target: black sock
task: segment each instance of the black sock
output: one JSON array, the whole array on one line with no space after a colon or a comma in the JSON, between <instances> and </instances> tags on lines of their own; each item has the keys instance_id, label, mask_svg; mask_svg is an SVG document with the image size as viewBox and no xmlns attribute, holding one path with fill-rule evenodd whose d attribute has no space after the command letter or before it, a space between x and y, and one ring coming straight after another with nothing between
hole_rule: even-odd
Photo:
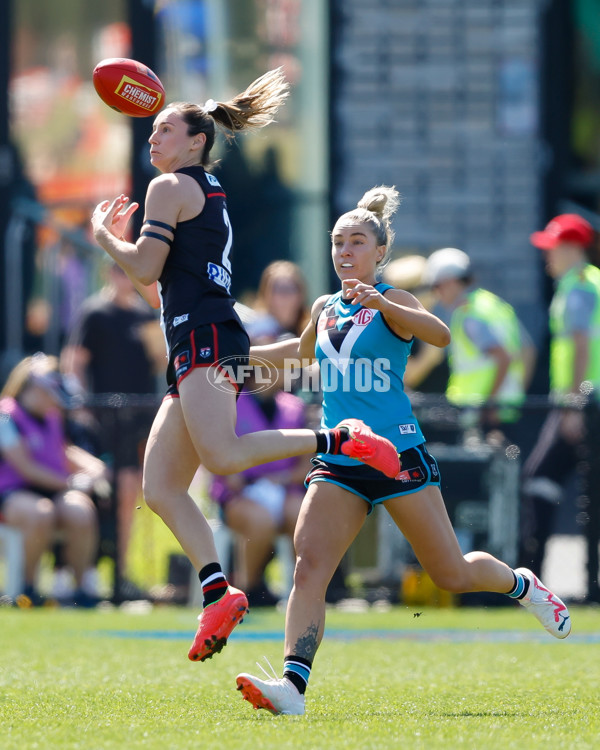
<instances>
[{"instance_id":1,"label":"black sock","mask_svg":"<svg viewBox=\"0 0 600 750\"><path fill-rule=\"evenodd\" d=\"M304 658L292 655L284 657L284 664L283 677L287 679L295 685L300 694L304 694L306 690L309 677L311 672L312 662Z\"/></svg>"},{"instance_id":2,"label":"black sock","mask_svg":"<svg viewBox=\"0 0 600 750\"><path fill-rule=\"evenodd\" d=\"M199 574L203 595L203 608L219 600L225 593L228 587L228 583L219 563L214 562L209 564L202 568Z\"/></svg>"},{"instance_id":3,"label":"black sock","mask_svg":"<svg viewBox=\"0 0 600 750\"><path fill-rule=\"evenodd\" d=\"M317 447L316 452L326 454L339 454L341 451L341 445L349 439L349 431L347 427L341 427L339 428L316 430L314 431L317 439Z\"/></svg>"}]
</instances>

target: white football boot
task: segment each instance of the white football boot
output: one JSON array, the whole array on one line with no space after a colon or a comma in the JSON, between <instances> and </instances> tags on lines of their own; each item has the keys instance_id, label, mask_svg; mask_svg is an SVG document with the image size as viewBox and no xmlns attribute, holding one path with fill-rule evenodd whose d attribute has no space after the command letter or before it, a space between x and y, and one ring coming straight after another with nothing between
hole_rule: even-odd
<instances>
[{"instance_id":1,"label":"white football boot","mask_svg":"<svg viewBox=\"0 0 600 750\"><path fill-rule=\"evenodd\" d=\"M529 587L526 595L517 601L537 618L547 631L556 638L563 639L567 637L571 631L571 621L568 609L561 599L544 586L540 580L529 570L525 568L519 568L514 571L524 576L529 582Z\"/></svg>"},{"instance_id":2,"label":"white football boot","mask_svg":"<svg viewBox=\"0 0 600 750\"><path fill-rule=\"evenodd\" d=\"M268 674L261 665L257 664L268 679L264 680L245 673L239 674L236 679L237 688L242 694L243 698L251 703L255 709L263 708L275 715L305 715L305 696L299 692L294 684L286 678L278 679L273 669L274 678L270 678Z\"/></svg>"}]
</instances>

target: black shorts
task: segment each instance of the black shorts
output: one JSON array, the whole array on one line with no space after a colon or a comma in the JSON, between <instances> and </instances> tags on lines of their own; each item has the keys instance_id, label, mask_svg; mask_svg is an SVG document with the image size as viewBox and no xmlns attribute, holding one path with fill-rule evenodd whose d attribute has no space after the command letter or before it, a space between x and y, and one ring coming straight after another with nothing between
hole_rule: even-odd
<instances>
[{"instance_id":1,"label":"black shorts","mask_svg":"<svg viewBox=\"0 0 600 750\"><path fill-rule=\"evenodd\" d=\"M434 457L429 454L424 444L404 451L400 454L402 469L399 479L389 479L382 473L368 465L350 466L338 464L318 458L311 459L314 468L309 471L305 480L306 488L313 482L331 482L363 498L369 505L368 513L372 512L374 506L394 497L414 493L429 485L440 485L440 475L438 465Z\"/></svg>"},{"instance_id":2,"label":"black shorts","mask_svg":"<svg viewBox=\"0 0 600 750\"><path fill-rule=\"evenodd\" d=\"M166 396L179 397L178 387L182 380L196 367L214 367L216 372L233 384L239 394L243 388L244 378L247 374L244 369L249 364L249 337L242 325L236 320L231 319L223 322L203 325L196 328L184 339L173 347L169 359L166 376L168 385Z\"/></svg>"}]
</instances>

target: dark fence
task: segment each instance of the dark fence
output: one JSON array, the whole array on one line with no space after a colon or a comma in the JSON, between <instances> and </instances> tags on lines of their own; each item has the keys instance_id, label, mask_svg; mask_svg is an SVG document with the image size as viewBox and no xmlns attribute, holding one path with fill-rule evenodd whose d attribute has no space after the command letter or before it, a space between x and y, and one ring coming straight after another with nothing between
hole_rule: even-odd
<instances>
[{"instance_id":1,"label":"dark fence","mask_svg":"<svg viewBox=\"0 0 600 750\"><path fill-rule=\"evenodd\" d=\"M507 562L514 565L513 552L518 546L520 506L519 477L523 462L533 447L542 425L550 410L557 408L546 396L530 396L522 406L520 419L508 431L508 440L493 432L482 433L477 426L480 410L459 408L452 405L441 395L413 393L411 397L415 413L420 421L432 452L438 459L446 476L445 499L452 519L459 532L467 532L480 544L489 546L492 553L507 556ZM580 446L579 459L573 469L576 479L567 490L567 501L574 504L575 511L567 529L555 528L553 533L565 532L586 538L587 556L586 601L600 602L598 546L600 542L600 410L594 401L578 405L586 412L587 440ZM81 414L91 414L101 430L98 441L102 455L107 458L115 475L132 449L132 442L139 443L140 459L144 439L162 397L151 395L107 394L74 401L70 412L73 422L86 424L79 419ZM490 500L487 534L478 534L482 521L475 505L461 505L461 497L477 495L480 467L489 467L495 485L490 489L496 500ZM111 537L104 539L102 553L114 558L115 579L114 583L115 599L119 597L122 573L116 552L119 534L114 487L108 510L104 509L106 525L112 526ZM516 507L506 495L516 491ZM144 425L143 436L139 434L140 425ZM507 516L516 512L516 520Z\"/></svg>"}]
</instances>

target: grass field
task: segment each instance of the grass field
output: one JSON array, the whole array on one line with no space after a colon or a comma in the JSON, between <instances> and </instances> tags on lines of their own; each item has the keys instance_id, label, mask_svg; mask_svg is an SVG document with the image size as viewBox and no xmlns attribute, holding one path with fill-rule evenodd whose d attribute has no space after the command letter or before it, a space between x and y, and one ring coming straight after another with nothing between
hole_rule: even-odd
<instances>
[{"instance_id":1,"label":"grass field","mask_svg":"<svg viewBox=\"0 0 600 750\"><path fill-rule=\"evenodd\" d=\"M282 660L283 615L272 610L251 613L233 635L226 650L205 664L188 662L186 653L195 628L196 611L166 607L141 615L117 610L87 612L63 610L0 610L2 655L0 671L0 750L149 748L159 750L258 750L274 748L322 749L337 748L471 748L475 749L596 748L600 746L600 610L584 607L572 611L573 633L566 641L556 641L526 612L513 606L505 608L425 609L419 617L408 607L397 607L387 612L328 612L326 637L318 654L308 694L306 717L274 717L266 711L254 711L235 690L235 675L240 671L257 672L255 662L265 654L280 673Z\"/></svg>"}]
</instances>

